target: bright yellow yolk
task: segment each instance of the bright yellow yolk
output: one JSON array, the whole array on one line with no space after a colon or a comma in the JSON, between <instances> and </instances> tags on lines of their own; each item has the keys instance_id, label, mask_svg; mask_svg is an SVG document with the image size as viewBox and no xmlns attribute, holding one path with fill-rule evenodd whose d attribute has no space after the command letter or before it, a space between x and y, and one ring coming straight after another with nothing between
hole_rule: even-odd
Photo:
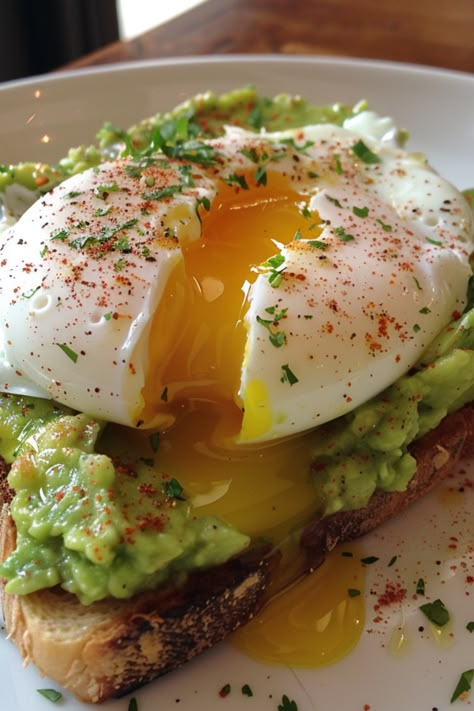
<instances>
[{"instance_id":1,"label":"bright yellow yolk","mask_svg":"<svg viewBox=\"0 0 474 711\"><path fill-rule=\"evenodd\" d=\"M315 236L307 230L316 220L304 216L303 211L309 199L291 189L287 178L277 173L268 172L267 185L257 185L252 174L244 175L249 189L227 185L223 181L209 211L201 209L202 239L182 243L187 283L183 289L184 299L181 308L179 341L174 349L162 378L168 389L168 400L198 398L236 401L245 347L246 333L243 320L247 306L247 293L250 283L256 279L256 268L280 250L281 246L291 242L298 230L302 236Z\"/></svg>"},{"instance_id":2,"label":"bright yellow yolk","mask_svg":"<svg viewBox=\"0 0 474 711\"><path fill-rule=\"evenodd\" d=\"M168 354L165 368L157 367L144 392L148 408L172 413L176 423L161 433L155 466L179 480L198 515L214 514L252 537L268 536L276 546L283 546L283 564L277 584L278 589L301 572L302 558L299 554L299 534L303 525L318 507L310 472L313 434L309 433L267 446L246 446L234 444L242 425L242 406L237 397L246 339L244 321L249 283L256 278L256 268L293 239L298 230L302 237L313 239L319 233L314 227L318 215L308 215L306 197L292 190L285 176L268 172L268 185L256 185L253 175L245 175L249 190L222 184L209 212L200 208L202 239L182 244L185 273L180 273L164 298L169 307L158 314L152 327L150 358L152 363L159 363L164 356L161 335L166 328L175 334L173 347ZM338 650L350 648L360 627L360 610L347 621L357 606L349 604L347 615L335 610L326 634L302 643L302 620L297 623L301 648L313 647L313 664L326 663L329 648L335 646L331 638L339 624L339 637L350 639L349 644L338 645ZM253 653L259 657L278 661L274 648L270 655L261 638L280 625L264 619L263 626L256 634ZM335 609L350 587L353 575L346 565L346 573L341 571ZM262 426L257 406L254 415L247 413L245 427L253 431ZM246 406L266 398L256 383ZM245 636L240 647L252 653L252 637ZM321 599L323 607L330 605L331 587ZM271 645L289 649L277 639ZM294 662L294 654L290 652L285 662ZM311 584L318 586L318 578Z\"/></svg>"},{"instance_id":3,"label":"bright yellow yolk","mask_svg":"<svg viewBox=\"0 0 474 711\"><path fill-rule=\"evenodd\" d=\"M298 231L302 237L314 237L317 215L308 216L308 197L293 191L286 176L268 171L267 185L258 185L252 173L244 175L248 189L222 182L209 212L201 208L202 234L200 239L182 243L185 269L165 297L171 303L179 303L179 330L165 366L154 379L166 387L166 403L162 402L163 386L153 393L153 378L146 387L145 399L159 409L165 408L176 417L176 425L163 432L160 450L161 465L179 479L193 496L201 514L213 513L232 523L240 530L251 535L270 534L278 539L285 537L292 526L299 524L315 509L314 494L309 475L311 456L308 436L266 447L244 447L234 444L242 425L242 406L237 397L246 342L245 316L249 284L256 278L258 267L293 239ZM155 362L162 349L161 333L164 326L160 322L160 329L153 325L150 359ZM261 399L261 392L250 393L247 426L254 429L261 426L257 409L252 417L252 397ZM172 316L177 319L175 307L168 309Z\"/></svg>"},{"instance_id":4,"label":"bright yellow yolk","mask_svg":"<svg viewBox=\"0 0 474 711\"><path fill-rule=\"evenodd\" d=\"M343 556L339 550L335 551L322 566L311 575L304 578L289 589L275 597L260 613L233 635L232 642L242 651L267 663L290 665L294 667L311 668L325 666L338 661L352 650L358 642L364 624L365 614L363 593L364 571L354 546L344 546L344 553L354 553L349 557Z\"/></svg>"}]
</instances>

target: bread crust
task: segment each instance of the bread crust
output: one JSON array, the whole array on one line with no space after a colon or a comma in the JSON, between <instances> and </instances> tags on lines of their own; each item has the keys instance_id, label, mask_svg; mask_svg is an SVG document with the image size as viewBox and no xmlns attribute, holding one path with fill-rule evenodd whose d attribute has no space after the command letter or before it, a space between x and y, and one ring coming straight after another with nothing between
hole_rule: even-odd
<instances>
[{"instance_id":1,"label":"bread crust","mask_svg":"<svg viewBox=\"0 0 474 711\"><path fill-rule=\"evenodd\" d=\"M176 668L222 639L253 616L265 602L278 565L278 556L265 547L257 547L219 567L191 576L181 588L168 587L140 594L127 601L105 600L86 606L81 605L76 598L57 588L22 596L2 594L3 613L9 636L17 646L26 663L33 662L41 672L72 691L81 700L94 703L122 695ZM328 552L338 544L366 534L424 495L450 474L462 457L474 455L474 407L468 406L458 412L448 415L438 427L413 445L411 451L417 460L417 471L405 492L376 492L362 510L341 512L325 517L315 516L302 531L301 546L306 556L306 567L311 570L322 564ZM15 548L15 528L8 509L8 490L4 484L0 491L4 501L0 521L0 555L2 560Z\"/></svg>"}]
</instances>

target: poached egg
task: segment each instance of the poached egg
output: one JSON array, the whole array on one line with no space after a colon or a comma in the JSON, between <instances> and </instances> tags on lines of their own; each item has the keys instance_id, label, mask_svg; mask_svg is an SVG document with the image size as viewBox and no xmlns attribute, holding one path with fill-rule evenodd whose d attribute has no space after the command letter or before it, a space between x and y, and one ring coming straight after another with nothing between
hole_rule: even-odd
<instances>
[{"instance_id":1,"label":"poached egg","mask_svg":"<svg viewBox=\"0 0 474 711\"><path fill-rule=\"evenodd\" d=\"M472 215L461 194L428 166L422 156L405 152L393 145L393 126L367 112L347 121L344 127L321 125L260 136L231 128L224 137L206 142L201 155L178 159L157 155L138 161L128 157L108 162L70 178L37 201L7 232L1 250L0 302L4 343L0 387L5 391L49 397L100 419L133 427L167 429L176 421L178 405L204 399L216 402L225 412L225 433L238 443L265 443L300 433L340 416L378 393L412 367L435 335L464 306L472 240Z\"/></svg>"}]
</instances>

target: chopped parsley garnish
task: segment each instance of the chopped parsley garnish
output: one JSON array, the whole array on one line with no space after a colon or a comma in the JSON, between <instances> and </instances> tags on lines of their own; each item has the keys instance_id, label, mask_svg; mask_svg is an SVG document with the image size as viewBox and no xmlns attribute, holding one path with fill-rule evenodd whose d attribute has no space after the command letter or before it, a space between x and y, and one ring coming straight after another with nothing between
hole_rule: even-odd
<instances>
[{"instance_id":1,"label":"chopped parsley garnish","mask_svg":"<svg viewBox=\"0 0 474 711\"><path fill-rule=\"evenodd\" d=\"M474 621L471 621L467 623L466 628L470 633L473 633L474 631Z\"/></svg>"},{"instance_id":2,"label":"chopped parsley garnish","mask_svg":"<svg viewBox=\"0 0 474 711\"><path fill-rule=\"evenodd\" d=\"M177 144L170 149L166 146L162 147L163 152L169 157L187 160L205 167L215 164L217 161L217 152L213 147L198 140L188 141L181 144Z\"/></svg>"},{"instance_id":3,"label":"chopped parsley garnish","mask_svg":"<svg viewBox=\"0 0 474 711\"><path fill-rule=\"evenodd\" d=\"M474 305L474 274L470 276L468 281L467 294L467 302L465 307L463 313L467 313Z\"/></svg>"},{"instance_id":4,"label":"chopped parsley garnish","mask_svg":"<svg viewBox=\"0 0 474 711\"><path fill-rule=\"evenodd\" d=\"M435 601L421 605L419 609L423 612L430 622L439 627L443 627L449 622L450 618L449 612L441 600L437 599Z\"/></svg>"},{"instance_id":5,"label":"chopped parsley garnish","mask_svg":"<svg viewBox=\"0 0 474 711\"><path fill-rule=\"evenodd\" d=\"M163 390L161 395L160 398L163 402L167 402L168 400L168 387L165 387Z\"/></svg>"},{"instance_id":6,"label":"chopped parsley garnish","mask_svg":"<svg viewBox=\"0 0 474 711\"><path fill-rule=\"evenodd\" d=\"M240 187L245 190L249 190L249 187L247 183L246 179L244 175L240 175L234 172L227 177L221 178L227 185L231 186L235 185Z\"/></svg>"},{"instance_id":7,"label":"chopped parsley garnish","mask_svg":"<svg viewBox=\"0 0 474 711\"><path fill-rule=\"evenodd\" d=\"M36 288L32 289L28 292L24 292L22 295L23 298L28 300L32 298L38 291L41 287L42 286L37 286Z\"/></svg>"},{"instance_id":8,"label":"chopped parsley garnish","mask_svg":"<svg viewBox=\"0 0 474 711\"><path fill-rule=\"evenodd\" d=\"M268 266L275 269L279 267L284 263L285 259L284 255L280 254L271 257L263 263L264 266Z\"/></svg>"},{"instance_id":9,"label":"chopped parsley garnish","mask_svg":"<svg viewBox=\"0 0 474 711\"><path fill-rule=\"evenodd\" d=\"M154 432L156 433L152 433L149 437L149 439L150 447L155 454L158 450L160 441L160 436L158 432Z\"/></svg>"},{"instance_id":10,"label":"chopped parsley garnish","mask_svg":"<svg viewBox=\"0 0 474 711\"><path fill-rule=\"evenodd\" d=\"M416 323L413 326L413 331L416 333L420 331L421 329L420 325Z\"/></svg>"},{"instance_id":11,"label":"chopped parsley garnish","mask_svg":"<svg viewBox=\"0 0 474 711\"><path fill-rule=\"evenodd\" d=\"M182 191L184 186L183 184L173 184L152 192L148 193L143 193L141 197L145 200L160 200L164 198L169 198Z\"/></svg>"},{"instance_id":12,"label":"chopped parsley garnish","mask_svg":"<svg viewBox=\"0 0 474 711\"><path fill-rule=\"evenodd\" d=\"M213 147L204 143L199 140L189 140L182 142L178 142L173 145L163 144L160 148L167 157L185 160L207 167L216 163L217 153Z\"/></svg>"},{"instance_id":13,"label":"chopped parsley garnish","mask_svg":"<svg viewBox=\"0 0 474 711\"><path fill-rule=\"evenodd\" d=\"M474 669L470 669L462 673L456 686L450 701L452 703L462 696L468 693L471 689L472 682L474 678Z\"/></svg>"},{"instance_id":14,"label":"chopped parsley garnish","mask_svg":"<svg viewBox=\"0 0 474 711\"><path fill-rule=\"evenodd\" d=\"M441 241L437 240L427 237L425 237L426 241L436 246L442 246L443 244Z\"/></svg>"},{"instance_id":15,"label":"chopped parsley garnish","mask_svg":"<svg viewBox=\"0 0 474 711\"><path fill-rule=\"evenodd\" d=\"M361 592L359 589L351 588L349 588L347 592L348 592L349 597L353 598L356 597L360 596Z\"/></svg>"},{"instance_id":16,"label":"chopped parsley garnish","mask_svg":"<svg viewBox=\"0 0 474 711\"><path fill-rule=\"evenodd\" d=\"M332 203L337 207L341 208L343 207L338 199L328 195L329 194L325 194L326 199L330 201Z\"/></svg>"},{"instance_id":17,"label":"chopped parsley garnish","mask_svg":"<svg viewBox=\"0 0 474 711\"><path fill-rule=\"evenodd\" d=\"M336 174L341 175L344 173L339 154L334 154L333 159L334 157L335 169Z\"/></svg>"},{"instance_id":18,"label":"chopped parsley garnish","mask_svg":"<svg viewBox=\"0 0 474 711\"><path fill-rule=\"evenodd\" d=\"M425 315L431 313L431 309L430 311L429 307L424 307L420 309L419 312L420 313Z\"/></svg>"},{"instance_id":19,"label":"chopped parsley garnish","mask_svg":"<svg viewBox=\"0 0 474 711\"><path fill-rule=\"evenodd\" d=\"M296 384L299 380L290 368L288 364L286 364L281 366L281 370L283 371L283 375L280 379L282 383L288 382L290 386Z\"/></svg>"},{"instance_id":20,"label":"chopped parsley garnish","mask_svg":"<svg viewBox=\"0 0 474 711\"><path fill-rule=\"evenodd\" d=\"M156 261L156 257L154 257L151 253L150 249L146 245L142 245L141 248L141 254L144 259L149 262L154 262Z\"/></svg>"},{"instance_id":21,"label":"chopped parsley garnish","mask_svg":"<svg viewBox=\"0 0 474 711\"><path fill-rule=\"evenodd\" d=\"M194 187L195 183L192 174L192 166L189 164L182 164L177 167L182 176L182 182L185 187Z\"/></svg>"},{"instance_id":22,"label":"chopped parsley garnish","mask_svg":"<svg viewBox=\"0 0 474 711\"><path fill-rule=\"evenodd\" d=\"M420 578L417 583L416 588L416 593L420 595L424 595L425 593L425 582L423 578Z\"/></svg>"},{"instance_id":23,"label":"chopped parsley garnish","mask_svg":"<svg viewBox=\"0 0 474 711\"><path fill-rule=\"evenodd\" d=\"M269 267L271 271L270 272L268 278L270 284L273 288L277 288L280 285L283 278L283 273L284 269L281 268L285 261L285 257L281 254L277 254L269 258L269 259L262 263L262 267Z\"/></svg>"},{"instance_id":24,"label":"chopped parsley garnish","mask_svg":"<svg viewBox=\"0 0 474 711\"><path fill-rule=\"evenodd\" d=\"M179 482L176 478L172 478L167 480L163 483L163 487L166 494L168 497L184 500L182 496L181 496L183 492L183 488Z\"/></svg>"},{"instance_id":25,"label":"chopped parsley garnish","mask_svg":"<svg viewBox=\"0 0 474 711\"><path fill-rule=\"evenodd\" d=\"M265 166L260 166L256 171L254 176L255 180L258 185L266 185L267 183L267 173L264 167Z\"/></svg>"},{"instance_id":26,"label":"chopped parsley garnish","mask_svg":"<svg viewBox=\"0 0 474 711\"><path fill-rule=\"evenodd\" d=\"M62 699L63 695L55 689L49 688L40 688L36 691L50 701L56 703Z\"/></svg>"},{"instance_id":27,"label":"chopped parsley garnish","mask_svg":"<svg viewBox=\"0 0 474 711\"><path fill-rule=\"evenodd\" d=\"M364 218L368 216L369 212L369 211L368 207L364 207L360 208L356 206L353 206L352 210L353 214L361 218Z\"/></svg>"},{"instance_id":28,"label":"chopped parsley garnish","mask_svg":"<svg viewBox=\"0 0 474 711\"><path fill-rule=\"evenodd\" d=\"M270 343L275 347L278 348L286 344L286 334L282 331L276 329L280 321L286 316L287 311L286 307L277 313L275 307L270 307L265 310L274 317L271 319L264 319L257 315L256 319L258 323L268 330Z\"/></svg>"},{"instance_id":29,"label":"chopped parsley garnish","mask_svg":"<svg viewBox=\"0 0 474 711\"><path fill-rule=\"evenodd\" d=\"M343 242L353 241L355 239L353 235L345 232L344 228L342 227L337 227L333 229L335 233Z\"/></svg>"},{"instance_id":30,"label":"chopped parsley garnish","mask_svg":"<svg viewBox=\"0 0 474 711\"><path fill-rule=\"evenodd\" d=\"M388 564L388 567L392 567L395 563L397 559L397 557L395 554L390 560Z\"/></svg>"},{"instance_id":31,"label":"chopped parsley garnish","mask_svg":"<svg viewBox=\"0 0 474 711\"><path fill-rule=\"evenodd\" d=\"M211 146L196 138L199 134L201 129L194 119L195 109L191 107L176 118L166 121L159 126L153 126L145 146L137 149L130 135L125 131L115 128L111 123L106 123L103 130L112 134L112 140L121 140L125 145L122 156L129 155L138 162L136 177L139 177L142 168L156 161L155 154L160 151L167 157L182 159L205 166L213 165L216 161L217 151Z\"/></svg>"},{"instance_id":32,"label":"chopped parsley garnish","mask_svg":"<svg viewBox=\"0 0 474 711\"><path fill-rule=\"evenodd\" d=\"M361 562L366 565L370 565L378 561L379 559L378 557L374 556L369 556L364 558L363 559L362 557Z\"/></svg>"},{"instance_id":33,"label":"chopped parsley garnish","mask_svg":"<svg viewBox=\"0 0 474 711\"><path fill-rule=\"evenodd\" d=\"M66 230L60 230L56 232L55 232L50 235L51 240L65 241L70 233Z\"/></svg>"},{"instance_id":34,"label":"chopped parsley garnish","mask_svg":"<svg viewBox=\"0 0 474 711\"><path fill-rule=\"evenodd\" d=\"M241 689L242 694L246 696L251 697L253 696L253 692L251 688L248 684L244 684Z\"/></svg>"},{"instance_id":35,"label":"chopped parsley garnish","mask_svg":"<svg viewBox=\"0 0 474 711\"><path fill-rule=\"evenodd\" d=\"M137 701L135 697L132 697L129 702L128 709L128 711L138 711L138 705Z\"/></svg>"},{"instance_id":36,"label":"chopped parsley garnish","mask_svg":"<svg viewBox=\"0 0 474 711\"><path fill-rule=\"evenodd\" d=\"M257 185L267 185L268 179L266 168L269 162L274 162L286 156L285 153L274 153L270 155L264 150L260 155L254 146L251 148L243 148L240 152L252 162L258 166L254 174L254 178ZM240 186L245 189L247 189L246 184Z\"/></svg>"},{"instance_id":37,"label":"chopped parsley garnish","mask_svg":"<svg viewBox=\"0 0 474 711\"><path fill-rule=\"evenodd\" d=\"M250 113L247 120L250 126L256 130L258 130L263 127L264 122L264 118L263 113L259 105L257 103Z\"/></svg>"},{"instance_id":38,"label":"chopped parsley garnish","mask_svg":"<svg viewBox=\"0 0 474 711\"><path fill-rule=\"evenodd\" d=\"M95 236L86 233L70 241L69 246L75 249L81 250L88 249L93 251L93 256L100 259L104 254L107 249L106 245L117 233L125 231L133 227L137 224L138 220L134 218L127 221L121 224L113 226L103 227L99 234ZM126 253L131 251L128 239L124 234L114 239L113 248L121 252Z\"/></svg>"},{"instance_id":39,"label":"chopped parsley garnish","mask_svg":"<svg viewBox=\"0 0 474 711\"><path fill-rule=\"evenodd\" d=\"M227 682L219 691L219 697L220 695L223 699L224 698L230 694L231 690L231 685L228 683Z\"/></svg>"},{"instance_id":40,"label":"chopped parsley garnish","mask_svg":"<svg viewBox=\"0 0 474 711\"><path fill-rule=\"evenodd\" d=\"M70 348L67 344L63 343L59 343L55 344L67 355L67 357L75 363L77 362L78 358L78 354Z\"/></svg>"},{"instance_id":41,"label":"chopped parsley garnish","mask_svg":"<svg viewBox=\"0 0 474 711\"><path fill-rule=\"evenodd\" d=\"M295 150L299 152L301 152L314 145L314 141L308 140L303 144L299 145L297 144L293 138L287 138L289 139L284 139L280 142L291 147Z\"/></svg>"},{"instance_id":42,"label":"chopped parsley garnish","mask_svg":"<svg viewBox=\"0 0 474 711\"><path fill-rule=\"evenodd\" d=\"M377 218L376 221L381 226L383 230L387 232L391 232L392 230L392 226L383 222L381 219Z\"/></svg>"},{"instance_id":43,"label":"chopped parsley garnish","mask_svg":"<svg viewBox=\"0 0 474 711\"><path fill-rule=\"evenodd\" d=\"M280 285L283 278L283 272L273 271L269 276L269 281L270 285L274 288L278 288L279 284Z\"/></svg>"},{"instance_id":44,"label":"chopped parsley garnish","mask_svg":"<svg viewBox=\"0 0 474 711\"><path fill-rule=\"evenodd\" d=\"M81 191L70 191L63 196L64 199L73 199L83 194L82 193Z\"/></svg>"},{"instance_id":45,"label":"chopped parsley garnish","mask_svg":"<svg viewBox=\"0 0 474 711\"><path fill-rule=\"evenodd\" d=\"M320 240L309 240L308 244L312 247L323 251L327 249L329 245L325 242Z\"/></svg>"},{"instance_id":46,"label":"chopped parsley garnish","mask_svg":"<svg viewBox=\"0 0 474 711\"><path fill-rule=\"evenodd\" d=\"M104 216L108 214L112 208L112 205L108 205L106 206L97 208L93 216L100 217Z\"/></svg>"},{"instance_id":47,"label":"chopped parsley garnish","mask_svg":"<svg viewBox=\"0 0 474 711\"><path fill-rule=\"evenodd\" d=\"M240 151L240 153L246 157L252 162L256 164L259 163L259 156L257 151L253 146L250 150L244 147Z\"/></svg>"},{"instance_id":48,"label":"chopped parsley garnish","mask_svg":"<svg viewBox=\"0 0 474 711\"><path fill-rule=\"evenodd\" d=\"M296 703L294 700L290 700L288 696L287 695L283 695L281 704L278 705L278 711L298 711L298 708Z\"/></svg>"},{"instance_id":49,"label":"chopped parsley garnish","mask_svg":"<svg viewBox=\"0 0 474 711\"><path fill-rule=\"evenodd\" d=\"M114 264L114 271L119 272L125 269L127 265L127 263L125 259L121 258L117 260L116 260Z\"/></svg>"},{"instance_id":50,"label":"chopped parsley garnish","mask_svg":"<svg viewBox=\"0 0 474 711\"><path fill-rule=\"evenodd\" d=\"M197 207L202 206L206 211L210 211L211 204L210 200L206 197L205 196L201 198L198 198L196 202L197 206Z\"/></svg>"},{"instance_id":51,"label":"chopped parsley garnish","mask_svg":"<svg viewBox=\"0 0 474 711\"><path fill-rule=\"evenodd\" d=\"M351 147L352 152L363 162L367 164L374 164L381 163L381 158L370 150L370 149L361 139Z\"/></svg>"}]
</instances>

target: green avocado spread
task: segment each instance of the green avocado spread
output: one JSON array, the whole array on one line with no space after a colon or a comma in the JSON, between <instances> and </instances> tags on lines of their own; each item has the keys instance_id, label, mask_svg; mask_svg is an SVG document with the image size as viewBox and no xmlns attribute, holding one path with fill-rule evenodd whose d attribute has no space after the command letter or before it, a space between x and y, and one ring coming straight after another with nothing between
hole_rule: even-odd
<instances>
[{"instance_id":1,"label":"green avocado spread","mask_svg":"<svg viewBox=\"0 0 474 711\"><path fill-rule=\"evenodd\" d=\"M67 178L119 155L144 152L150 148L163 149L163 143L170 146L180 142L211 138L222 135L224 125L231 125L253 130L264 128L271 131L317 123L332 123L341 124L347 118L361 111L366 105L362 102L353 108L342 104L327 106L314 106L302 98L282 94L272 99L260 96L253 87L244 87L220 96L210 92L191 98L170 112L158 114L139 123L124 131L106 122L97 135L97 144L74 147L54 166L36 162L22 162L16 165L0 164L0 194L10 185L19 184L39 194L46 192Z\"/></svg>"},{"instance_id":2,"label":"green avocado spread","mask_svg":"<svg viewBox=\"0 0 474 711\"><path fill-rule=\"evenodd\" d=\"M10 507L17 531L17 548L0 566L0 575L7 579L6 592L23 594L58 585L77 596L85 605L110 596L123 599L169 581L180 584L190 572L221 564L250 544L250 537L214 515L199 515L181 482L154 465L159 436L149 435L131 455L112 443L121 439L121 429L51 402L17 395L0 394L0 453L11 467L8 481L15 494ZM417 468L408 445L436 426L449 413L474 400L474 291L471 277L465 313L457 315L424 353L422 361L383 393L334 422L314 430L312 474L316 500L324 514L363 507L375 490L403 491ZM75 148L55 166L36 165L0 166L0 192L13 183L44 192L74 173L98 164L113 154L141 155L149 149L172 153L176 145L198 150L200 138L218 135L226 123L257 129L263 126L271 130L315 122L340 122L357 110L342 106L314 107L301 100L283 95L272 100L258 97L253 89L247 88L219 97L209 93L185 103L174 111L143 122L124 132L107 123L98 135L98 146Z\"/></svg>"},{"instance_id":3,"label":"green avocado spread","mask_svg":"<svg viewBox=\"0 0 474 711\"><path fill-rule=\"evenodd\" d=\"M179 582L187 572L223 562L247 545L248 538L213 517L194 518L178 481L157 472L145 462L137 461L134 466L116 462L109 456L94 451L101 426L86 415L59 414L52 403L3 396L0 406L9 423L3 425L2 444L12 438L21 418L28 417L37 427L30 428L29 440L22 447L9 473L9 483L16 493L10 507L17 528L18 544L16 550L2 566L1 572L9 581L7 590L23 594L58 584L87 603L109 596L124 598L146 588L154 587L170 578ZM37 407L42 414L35 420Z\"/></svg>"}]
</instances>

